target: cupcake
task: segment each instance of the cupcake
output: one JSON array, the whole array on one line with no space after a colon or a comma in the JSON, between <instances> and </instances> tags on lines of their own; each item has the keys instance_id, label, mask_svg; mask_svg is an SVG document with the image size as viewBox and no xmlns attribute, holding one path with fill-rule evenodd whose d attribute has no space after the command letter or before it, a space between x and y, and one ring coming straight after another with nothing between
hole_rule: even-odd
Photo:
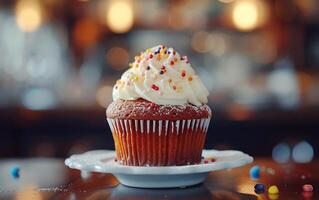
<instances>
[{"instance_id":1,"label":"cupcake","mask_svg":"<svg viewBox=\"0 0 319 200\"><path fill-rule=\"evenodd\" d=\"M122 165L141 166L165 166L195 164L201 162L201 155L211 115L211 109L206 105L207 101L208 92L200 79L195 73L186 56L181 57L174 49L161 45L146 50L135 57L135 61L130 64L130 68L126 71L116 83L113 89L113 101L108 107L106 111L107 120L111 129L115 145L117 161Z\"/></svg>"}]
</instances>

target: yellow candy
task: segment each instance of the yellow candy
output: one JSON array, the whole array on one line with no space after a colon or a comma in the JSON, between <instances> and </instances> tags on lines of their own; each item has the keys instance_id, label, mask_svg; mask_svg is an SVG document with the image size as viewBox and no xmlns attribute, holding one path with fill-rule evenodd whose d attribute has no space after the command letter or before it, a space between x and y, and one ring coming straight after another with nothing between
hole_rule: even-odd
<instances>
[{"instance_id":1,"label":"yellow candy","mask_svg":"<svg viewBox=\"0 0 319 200\"><path fill-rule=\"evenodd\" d=\"M274 186L270 186L268 190L268 193L271 194L278 194L279 192L279 190L277 186L273 185Z\"/></svg>"},{"instance_id":2,"label":"yellow candy","mask_svg":"<svg viewBox=\"0 0 319 200\"><path fill-rule=\"evenodd\" d=\"M131 78L132 81L138 81L138 76L134 75L132 75Z\"/></svg>"}]
</instances>

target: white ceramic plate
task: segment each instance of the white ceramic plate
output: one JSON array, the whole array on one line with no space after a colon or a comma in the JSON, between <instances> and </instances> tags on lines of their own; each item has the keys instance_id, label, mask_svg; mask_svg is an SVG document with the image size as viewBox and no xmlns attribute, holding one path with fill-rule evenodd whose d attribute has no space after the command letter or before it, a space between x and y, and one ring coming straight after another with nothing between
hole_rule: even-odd
<instances>
[{"instance_id":1,"label":"white ceramic plate","mask_svg":"<svg viewBox=\"0 0 319 200\"><path fill-rule=\"evenodd\" d=\"M110 150L97 150L91 151L82 154L74 155L65 160L65 164L69 167L83 171L92 172L111 173L116 176L120 183L127 186L146 188L160 188L183 187L197 184L203 182L209 173L209 172L213 171L239 167L253 162L253 158L247 154L240 151L228 150L224 151L210 150L203 150L202 156L204 157L200 164L179 166L150 167L146 166L127 166L121 165L114 160L115 156L115 152ZM211 158L215 158L214 162L206 162Z\"/></svg>"}]
</instances>

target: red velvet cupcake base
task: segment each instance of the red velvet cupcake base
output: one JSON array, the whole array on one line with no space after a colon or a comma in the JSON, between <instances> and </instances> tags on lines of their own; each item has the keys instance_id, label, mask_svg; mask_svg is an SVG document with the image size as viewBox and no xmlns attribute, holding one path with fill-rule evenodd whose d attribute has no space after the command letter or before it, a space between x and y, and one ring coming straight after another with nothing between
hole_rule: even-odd
<instances>
[{"instance_id":1,"label":"red velvet cupcake base","mask_svg":"<svg viewBox=\"0 0 319 200\"><path fill-rule=\"evenodd\" d=\"M115 145L116 154L118 162L124 165L139 166L162 166L183 165L199 163L201 160L201 155L205 140L207 130L210 119L176 120L177 121L167 120L136 120L114 119L108 118L108 122L111 128Z\"/></svg>"}]
</instances>

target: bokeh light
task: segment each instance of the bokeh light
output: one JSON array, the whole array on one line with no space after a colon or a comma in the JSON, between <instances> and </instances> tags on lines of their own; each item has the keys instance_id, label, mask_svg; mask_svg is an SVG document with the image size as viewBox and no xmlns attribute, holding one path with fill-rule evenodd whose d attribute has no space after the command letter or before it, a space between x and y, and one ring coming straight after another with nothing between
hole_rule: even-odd
<instances>
[{"instance_id":1,"label":"bokeh light","mask_svg":"<svg viewBox=\"0 0 319 200\"><path fill-rule=\"evenodd\" d=\"M100 33L99 25L98 24L94 19L86 17L87 18L80 19L75 25L73 32L74 40L77 46L83 48L88 48L92 46L98 40Z\"/></svg>"},{"instance_id":2,"label":"bokeh light","mask_svg":"<svg viewBox=\"0 0 319 200\"><path fill-rule=\"evenodd\" d=\"M280 143L278 144L273 148L272 153L272 157L276 162L281 163L285 163L289 161L290 157L290 150L291 152L289 145L285 143Z\"/></svg>"},{"instance_id":3,"label":"bokeh light","mask_svg":"<svg viewBox=\"0 0 319 200\"><path fill-rule=\"evenodd\" d=\"M227 41L224 35L219 33L213 33L209 35L206 41L207 50L208 49L209 49L211 54L217 56L222 56L227 50L228 46Z\"/></svg>"},{"instance_id":4,"label":"bokeh light","mask_svg":"<svg viewBox=\"0 0 319 200\"><path fill-rule=\"evenodd\" d=\"M40 25L42 21L41 11L41 7L37 1L35 0L21 0L17 2L17 3L15 11L16 17L16 22L18 26L22 31L29 32L35 31Z\"/></svg>"},{"instance_id":5,"label":"bokeh light","mask_svg":"<svg viewBox=\"0 0 319 200\"><path fill-rule=\"evenodd\" d=\"M298 82L297 75L294 69L293 68L291 61L287 60L288 59L283 59L276 64L278 67L271 72L268 77L267 86L269 90L277 99L279 104L284 108L288 109L297 106L300 100L299 95Z\"/></svg>"},{"instance_id":6,"label":"bokeh light","mask_svg":"<svg viewBox=\"0 0 319 200\"><path fill-rule=\"evenodd\" d=\"M298 143L294 146L292 153L292 157L295 162L300 163L308 163L312 161L314 155L314 151L312 145L309 143L305 141L302 141Z\"/></svg>"},{"instance_id":7,"label":"bokeh light","mask_svg":"<svg viewBox=\"0 0 319 200\"><path fill-rule=\"evenodd\" d=\"M241 30L249 30L253 29L257 26L258 18L258 13L256 5L250 1L239 1L235 6L233 12L233 21L236 27Z\"/></svg>"},{"instance_id":8,"label":"bokeh light","mask_svg":"<svg viewBox=\"0 0 319 200\"><path fill-rule=\"evenodd\" d=\"M100 105L102 107L106 108L108 104L112 101L112 89L114 89L110 86L103 86L99 88L96 93L96 100L99 106Z\"/></svg>"},{"instance_id":9,"label":"bokeh light","mask_svg":"<svg viewBox=\"0 0 319 200\"><path fill-rule=\"evenodd\" d=\"M193 49L198 52L203 53L208 51L206 44L207 38L209 37L209 33L202 31L201 31L194 33L194 34L192 38L191 43Z\"/></svg>"},{"instance_id":10,"label":"bokeh light","mask_svg":"<svg viewBox=\"0 0 319 200\"><path fill-rule=\"evenodd\" d=\"M267 6L263 1L251 0L239 0L234 3L232 11L232 19L234 26L238 29L242 31L249 31L254 29L263 24L267 19L268 14L267 11L268 11Z\"/></svg>"},{"instance_id":11,"label":"bokeh light","mask_svg":"<svg viewBox=\"0 0 319 200\"><path fill-rule=\"evenodd\" d=\"M134 14L132 2L128 0L112 0L114 1L110 1L107 11L107 16L106 14L107 20L107 24L111 30L112 31L116 33L124 33L128 31L132 28L134 20Z\"/></svg>"},{"instance_id":12,"label":"bokeh light","mask_svg":"<svg viewBox=\"0 0 319 200\"><path fill-rule=\"evenodd\" d=\"M126 49L119 47L113 47L107 51L106 57L107 61L111 66L113 68L117 70L120 70L124 68L128 67L129 57L128 52Z\"/></svg>"},{"instance_id":13,"label":"bokeh light","mask_svg":"<svg viewBox=\"0 0 319 200\"><path fill-rule=\"evenodd\" d=\"M57 103L56 99L54 95L50 90L43 88L30 88L23 93L22 100L21 100L23 105L27 108L31 110L41 110L50 109L54 107Z\"/></svg>"}]
</instances>

